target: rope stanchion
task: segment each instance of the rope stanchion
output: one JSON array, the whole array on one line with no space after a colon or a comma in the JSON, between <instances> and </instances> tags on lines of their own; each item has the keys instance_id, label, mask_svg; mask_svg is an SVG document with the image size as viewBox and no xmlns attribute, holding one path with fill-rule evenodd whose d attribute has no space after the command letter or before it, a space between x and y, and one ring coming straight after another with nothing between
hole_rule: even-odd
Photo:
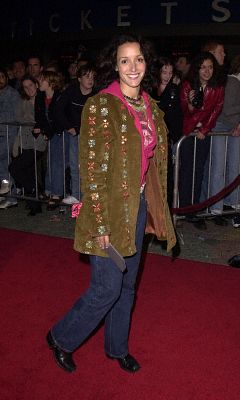
<instances>
[{"instance_id":1,"label":"rope stanchion","mask_svg":"<svg viewBox=\"0 0 240 400\"><path fill-rule=\"evenodd\" d=\"M213 196L204 201L200 203L185 207L179 208L173 208L172 207L171 212L178 215L183 215L191 213L200 211L214 204L223 198L230 193L237 187L240 185L240 175L238 175L229 185Z\"/></svg>"}]
</instances>

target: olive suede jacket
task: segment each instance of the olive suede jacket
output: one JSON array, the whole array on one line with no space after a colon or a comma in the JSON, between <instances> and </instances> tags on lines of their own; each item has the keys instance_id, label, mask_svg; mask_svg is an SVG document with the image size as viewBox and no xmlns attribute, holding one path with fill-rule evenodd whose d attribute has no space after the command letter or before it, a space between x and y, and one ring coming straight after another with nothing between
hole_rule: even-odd
<instances>
[{"instance_id":1,"label":"olive suede jacket","mask_svg":"<svg viewBox=\"0 0 240 400\"><path fill-rule=\"evenodd\" d=\"M101 235L110 235L110 241L123 256L131 256L136 252L135 241L135 230L140 198L141 162L141 137L136 125L132 110L122 95L118 82L113 82L115 93L99 93L88 100L83 110L80 137L80 169L82 200L82 205L76 224L74 248L79 252L96 255L106 256L105 251L100 249L94 238ZM146 232L156 234L159 240L167 240L168 251L175 245L176 239L167 202L166 188L167 176L167 132L163 117L163 112L159 109L154 100L144 93L145 100L148 104L148 112L155 126L158 142L146 176L145 196L148 204L148 214Z\"/></svg>"}]
</instances>

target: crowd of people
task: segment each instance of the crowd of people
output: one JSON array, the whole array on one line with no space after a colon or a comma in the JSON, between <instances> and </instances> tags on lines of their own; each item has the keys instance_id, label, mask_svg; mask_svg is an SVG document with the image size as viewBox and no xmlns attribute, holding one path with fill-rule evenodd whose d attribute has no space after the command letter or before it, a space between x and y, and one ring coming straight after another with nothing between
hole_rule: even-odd
<instances>
[{"instance_id":1,"label":"crowd of people","mask_svg":"<svg viewBox=\"0 0 240 400\"><path fill-rule=\"evenodd\" d=\"M16 59L9 68L0 68L0 194L5 195L11 190L7 198L1 197L0 210L17 205L16 193L22 193L26 196L47 200L47 209L54 210L61 204L71 205L80 202L81 190L79 171L79 135L81 124L81 114L86 101L99 90L95 83L100 70L99 63L93 64L87 57L74 60L68 65L67 74L63 73L57 60L52 60L43 65L40 56L32 55L26 60ZM209 40L202 47L197 55L179 53L177 57L158 56L154 52L152 70L155 78L148 91L165 115L164 119L168 129L168 204L172 206L174 181L173 174L173 161L177 142L183 136L190 136L181 144L179 184L179 207L185 207L198 203L217 193L238 176L240 168L240 106L238 92L240 88L240 54L233 57L226 69L224 45L217 40ZM216 225L226 225L229 221L222 215L224 208L233 209L240 208L240 197L238 187L232 193L210 207L210 211ZM185 219L201 229L206 227L205 222L193 212L187 214ZM33 216L42 210L41 202L28 200L29 215ZM238 213L233 221L235 227L240 227L240 219ZM219 132L230 132L228 137L219 135ZM208 133L216 131L211 140ZM16 123L21 125L20 130Z\"/></svg>"}]
</instances>

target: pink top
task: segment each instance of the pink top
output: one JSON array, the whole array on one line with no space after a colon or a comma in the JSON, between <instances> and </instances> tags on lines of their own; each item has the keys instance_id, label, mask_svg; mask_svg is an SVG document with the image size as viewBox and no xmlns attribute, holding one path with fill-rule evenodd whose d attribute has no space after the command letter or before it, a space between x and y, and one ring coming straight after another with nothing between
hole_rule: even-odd
<instances>
[{"instance_id":1,"label":"pink top","mask_svg":"<svg viewBox=\"0 0 240 400\"><path fill-rule=\"evenodd\" d=\"M145 184L145 176L149 166L150 159L153 155L153 151L157 143L156 132L155 126L153 122L149 101L147 93L143 91L142 94L146 108L146 118L143 112L137 112L127 101L124 97L120 89L120 85L118 81L114 81L114 82L107 87L107 88L102 90L101 93L108 93L113 95L119 98L124 104L134 119L135 125L141 137L142 148L141 169L141 185Z\"/></svg>"}]
</instances>

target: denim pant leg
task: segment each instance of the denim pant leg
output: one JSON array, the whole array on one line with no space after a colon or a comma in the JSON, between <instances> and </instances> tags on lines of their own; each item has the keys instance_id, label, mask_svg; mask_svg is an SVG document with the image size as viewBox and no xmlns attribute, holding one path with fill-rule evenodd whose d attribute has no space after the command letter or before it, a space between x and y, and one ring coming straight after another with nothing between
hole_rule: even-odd
<instances>
[{"instance_id":1,"label":"denim pant leg","mask_svg":"<svg viewBox=\"0 0 240 400\"><path fill-rule=\"evenodd\" d=\"M210 197L216 194L224 188L225 184L224 180L225 160L226 138L222 136L214 136L212 139L212 158L211 163L210 186ZM223 209L223 200L218 201L218 202L211 206L211 213L216 214L221 214Z\"/></svg>"},{"instance_id":2,"label":"denim pant leg","mask_svg":"<svg viewBox=\"0 0 240 400\"><path fill-rule=\"evenodd\" d=\"M110 310L105 319L105 352L112 357L121 358L125 357L128 353L128 340L130 324L131 312L134 300L135 290L135 284L139 266L141 255L142 245L145 228L146 218L146 203L143 195L141 195L141 199L136 228L136 247L137 251L135 255L125 258L127 268L127 272L123 274L123 283L120 297Z\"/></svg>"},{"instance_id":3,"label":"denim pant leg","mask_svg":"<svg viewBox=\"0 0 240 400\"><path fill-rule=\"evenodd\" d=\"M17 128L13 127L12 127L7 130L7 127L3 126L1 127L0 128L0 182L5 179L9 180L10 175L8 170L9 162L11 159L12 150L15 139L17 135ZM8 131L8 135L7 137L7 133Z\"/></svg>"},{"instance_id":4,"label":"denim pant leg","mask_svg":"<svg viewBox=\"0 0 240 400\"><path fill-rule=\"evenodd\" d=\"M226 181L226 185L230 184L240 173L240 137L237 137L229 136L228 141L227 160ZM240 186L230 193L224 200L224 204L229 205L236 205L240 204Z\"/></svg>"},{"instance_id":5,"label":"denim pant leg","mask_svg":"<svg viewBox=\"0 0 240 400\"><path fill-rule=\"evenodd\" d=\"M9 173L8 170L8 152L6 136L5 134L0 133L0 182L5 179L8 180Z\"/></svg>"},{"instance_id":6,"label":"denim pant leg","mask_svg":"<svg viewBox=\"0 0 240 400\"><path fill-rule=\"evenodd\" d=\"M71 310L52 328L52 334L55 340L62 349L69 352L72 352L84 342L84 341L99 324L119 298L122 289L123 281L123 274L113 262L108 258L96 256L90 256L92 271L91 281L88 289L73 306ZM138 265L134 261L135 273L130 274L133 281L131 284L134 285L136 277ZM132 304L133 298L133 294L129 300ZM140 255L139 255L137 261L139 262ZM131 265L126 265L130 268L131 268ZM125 326L121 329L125 330ZM125 303L128 302L126 298Z\"/></svg>"},{"instance_id":7,"label":"denim pant leg","mask_svg":"<svg viewBox=\"0 0 240 400\"><path fill-rule=\"evenodd\" d=\"M69 162L71 174L71 193L76 199L80 199L80 187L79 166L79 135L73 136L69 134L68 133L69 139Z\"/></svg>"},{"instance_id":8,"label":"denim pant leg","mask_svg":"<svg viewBox=\"0 0 240 400\"><path fill-rule=\"evenodd\" d=\"M46 180L46 191L50 190L51 194L61 196L63 195L64 179L64 165L63 158L64 160L63 149L63 136L55 134L51 139L49 145L50 163L48 164L48 168Z\"/></svg>"},{"instance_id":9,"label":"denim pant leg","mask_svg":"<svg viewBox=\"0 0 240 400\"><path fill-rule=\"evenodd\" d=\"M120 295L123 276L121 272L113 262L108 258L96 256L90 256L92 272L90 285L88 289L77 301L66 315L52 328L52 335L60 347L66 351L73 352L88 337L101 321Z\"/></svg>"}]
</instances>

